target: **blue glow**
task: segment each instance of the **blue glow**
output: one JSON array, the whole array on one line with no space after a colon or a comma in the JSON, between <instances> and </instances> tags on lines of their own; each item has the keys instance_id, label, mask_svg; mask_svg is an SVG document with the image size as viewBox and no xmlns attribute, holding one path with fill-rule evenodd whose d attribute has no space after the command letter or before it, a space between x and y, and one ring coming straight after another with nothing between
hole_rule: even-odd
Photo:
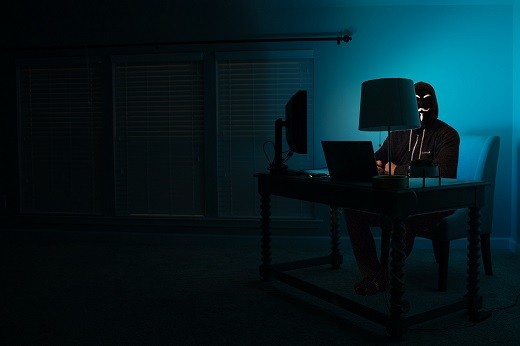
<instances>
[{"instance_id":1,"label":"blue glow","mask_svg":"<svg viewBox=\"0 0 520 346\"><path fill-rule=\"evenodd\" d=\"M501 136L501 147L497 180L493 238L511 238L511 214L512 210L511 181L513 173L511 169L513 109L513 21L512 6L402 6L398 7L359 7L343 11L342 15L330 13L323 26L347 23L357 28L347 48L327 47L319 49L326 52L316 54L316 111L317 127L315 138L317 143L323 139L372 139L376 145L379 140L380 134L359 132L357 128L360 88L362 82L369 79L385 77L400 77L426 81L435 87L439 103L439 117L456 128L461 136L468 134L488 135L497 134ZM513 167L515 176L517 169Z\"/></svg>"}]
</instances>

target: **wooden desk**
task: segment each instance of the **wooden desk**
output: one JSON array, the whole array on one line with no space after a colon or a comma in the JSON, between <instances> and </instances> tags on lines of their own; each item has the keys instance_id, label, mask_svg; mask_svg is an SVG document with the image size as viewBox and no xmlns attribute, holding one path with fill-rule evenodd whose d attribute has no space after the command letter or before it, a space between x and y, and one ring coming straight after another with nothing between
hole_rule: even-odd
<instances>
[{"instance_id":1,"label":"wooden desk","mask_svg":"<svg viewBox=\"0 0 520 346\"><path fill-rule=\"evenodd\" d=\"M274 278L386 327L386 331L393 338L400 338L406 331L409 326L466 308L471 321L478 322L490 316L481 311L482 299L478 292L480 247L479 227L480 209L484 203L484 190L487 183L476 181L461 181L443 178L440 187L438 179L427 179L425 188L421 178L411 178L409 189L375 189L368 183L331 182L329 178L314 178L298 175L272 175L268 173L257 173L258 191L261 196L261 257L260 274L264 280ZM407 301L403 298L404 290L404 279L403 270L405 257L404 248L405 229L404 222L407 217L418 214L459 208L469 208L468 237L468 263L466 293L460 300L450 304L413 315L407 317ZM389 314L385 314L352 300L305 281L288 273L292 270L314 266L329 264L338 269L342 262L342 256L339 249L339 230L336 210L340 207L382 214L391 226L390 253L390 301ZM327 256L277 264L271 264L270 234L270 195L274 195L326 204L331 207L331 253Z\"/></svg>"}]
</instances>

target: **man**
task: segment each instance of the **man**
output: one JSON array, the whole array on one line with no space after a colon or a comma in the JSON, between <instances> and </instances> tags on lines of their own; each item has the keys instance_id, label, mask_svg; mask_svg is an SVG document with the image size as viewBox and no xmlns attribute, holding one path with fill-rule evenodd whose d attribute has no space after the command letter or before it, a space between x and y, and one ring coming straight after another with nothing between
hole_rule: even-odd
<instances>
[{"instance_id":1,"label":"man","mask_svg":"<svg viewBox=\"0 0 520 346\"><path fill-rule=\"evenodd\" d=\"M415 83L415 88L421 127L417 129L393 132L391 136L391 144L390 162L388 162L388 137L375 154L376 163L380 174L388 174L389 169L393 174L407 175L410 162L417 160L431 160L439 166L440 176L450 178L456 178L460 139L456 130L438 118L438 106L435 91L430 84L423 82ZM370 226L381 226L383 222L380 215L357 211L345 210L346 223L354 254L363 280L357 283L354 287L356 293L362 295L372 295L385 290L387 285L387 268L382 266L378 258L374 239L370 230ZM453 213L451 211L428 214L412 217L405 221L406 233L405 251L407 257L411 251L416 234L426 230L437 223L443 218Z\"/></svg>"}]
</instances>

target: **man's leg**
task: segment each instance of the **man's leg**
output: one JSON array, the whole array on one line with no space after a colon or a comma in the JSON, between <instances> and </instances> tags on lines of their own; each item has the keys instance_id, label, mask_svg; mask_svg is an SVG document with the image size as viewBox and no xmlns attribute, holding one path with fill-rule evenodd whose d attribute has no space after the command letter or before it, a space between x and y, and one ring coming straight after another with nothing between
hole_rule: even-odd
<instances>
[{"instance_id":1,"label":"man's leg","mask_svg":"<svg viewBox=\"0 0 520 346\"><path fill-rule=\"evenodd\" d=\"M354 255L361 275L364 279L374 275L380 271L381 267L377 254L377 252L373 235L370 229L370 226L379 226L381 217L376 214L372 214L358 211L348 210L344 210L347 229L351 242Z\"/></svg>"},{"instance_id":2,"label":"man's leg","mask_svg":"<svg viewBox=\"0 0 520 346\"><path fill-rule=\"evenodd\" d=\"M406 229L405 246L405 252L407 258L412 250L414 242L416 235L420 234L440 222L440 220L454 213L452 211L444 211L432 213L413 216L406 220L405 225Z\"/></svg>"}]
</instances>

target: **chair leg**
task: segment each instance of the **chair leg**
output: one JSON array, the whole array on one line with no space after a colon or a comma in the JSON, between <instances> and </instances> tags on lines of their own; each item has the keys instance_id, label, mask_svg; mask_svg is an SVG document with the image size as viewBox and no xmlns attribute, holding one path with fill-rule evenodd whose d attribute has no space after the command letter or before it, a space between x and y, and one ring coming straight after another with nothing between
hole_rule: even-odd
<instances>
[{"instance_id":1,"label":"chair leg","mask_svg":"<svg viewBox=\"0 0 520 346\"><path fill-rule=\"evenodd\" d=\"M482 234L480 235L481 243L481 247L482 257L484 269L486 275L493 275L492 268L491 256L490 243L490 235L489 233L487 234Z\"/></svg>"},{"instance_id":2,"label":"chair leg","mask_svg":"<svg viewBox=\"0 0 520 346\"><path fill-rule=\"evenodd\" d=\"M432 240L432 245L433 251L435 258L436 263L439 263L439 241L437 240Z\"/></svg>"},{"instance_id":3,"label":"chair leg","mask_svg":"<svg viewBox=\"0 0 520 346\"><path fill-rule=\"evenodd\" d=\"M448 264L449 260L450 241L437 241L438 251L438 290L444 293L447 289Z\"/></svg>"}]
</instances>

